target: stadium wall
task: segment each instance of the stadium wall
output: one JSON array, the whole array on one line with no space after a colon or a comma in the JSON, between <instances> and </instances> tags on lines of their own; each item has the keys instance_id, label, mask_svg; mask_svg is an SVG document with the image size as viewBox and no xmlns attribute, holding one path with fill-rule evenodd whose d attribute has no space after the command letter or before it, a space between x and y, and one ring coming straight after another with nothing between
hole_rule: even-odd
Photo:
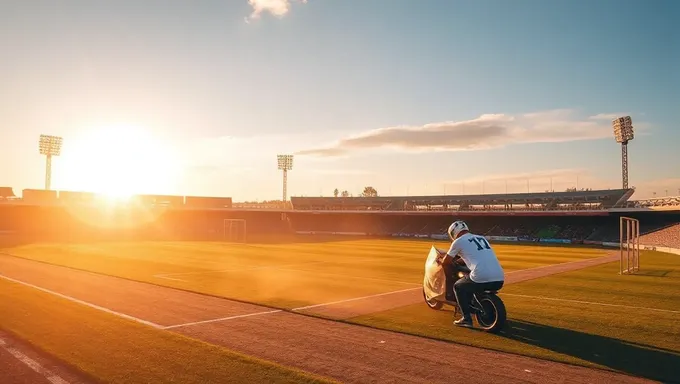
<instances>
[{"instance_id":1,"label":"stadium wall","mask_svg":"<svg viewBox=\"0 0 680 384\"><path fill-rule=\"evenodd\" d=\"M640 244L640 250L655 251L673 254L680 255L680 249L676 248L661 246L650 245L646 245ZM620 248L620 243L605 242L601 244L606 247Z\"/></svg>"}]
</instances>

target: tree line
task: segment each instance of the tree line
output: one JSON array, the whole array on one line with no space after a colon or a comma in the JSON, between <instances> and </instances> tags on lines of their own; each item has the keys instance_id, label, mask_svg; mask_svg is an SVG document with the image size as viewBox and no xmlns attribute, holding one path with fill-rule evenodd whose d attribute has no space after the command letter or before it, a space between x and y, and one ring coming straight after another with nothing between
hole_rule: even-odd
<instances>
[{"instance_id":1,"label":"tree line","mask_svg":"<svg viewBox=\"0 0 680 384\"><path fill-rule=\"evenodd\" d=\"M368 187L364 187L363 192L359 195L362 197L377 197L378 193L376 189L375 188L371 186L366 186ZM341 191L337 188L335 188L333 192L334 197L349 197L353 196L346 190Z\"/></svg>"}]
</instances>

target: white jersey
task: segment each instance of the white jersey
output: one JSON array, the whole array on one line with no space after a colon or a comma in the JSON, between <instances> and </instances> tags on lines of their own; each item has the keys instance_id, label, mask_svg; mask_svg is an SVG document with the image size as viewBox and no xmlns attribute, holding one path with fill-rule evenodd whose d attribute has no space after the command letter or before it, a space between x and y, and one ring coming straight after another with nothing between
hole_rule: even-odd
<instances>
[{"instance_id":1,"label":"white jersey","mask_svg":"<svg viewBox=\"0 0 680 384\"><path fill-rule=\"evenodd\" d=\"M493 250L486 239L482 236L466 233L453 241L447 254L451 257L460 256L471 271L470 276L471 280L477 283L482 283L498 281L504 281L504 272Z\"/></svg>"}]
</instances>

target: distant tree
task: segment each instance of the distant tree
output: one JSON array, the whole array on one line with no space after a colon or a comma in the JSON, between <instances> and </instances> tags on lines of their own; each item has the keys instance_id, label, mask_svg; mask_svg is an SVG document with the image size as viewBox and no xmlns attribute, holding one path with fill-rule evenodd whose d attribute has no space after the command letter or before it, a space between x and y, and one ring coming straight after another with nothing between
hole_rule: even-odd
<instances>
[{"instance_id":1,"label":"distant tree","mask_svg":"<svg viewBox=\"0 0 680 384\"><path fill-rule=\"evenodd\" d=\"M349 193L347 190L343 190L345 191L342 191L341 196L344 197L349 197L350 194Z\"/></svg>"},{"instance_id":2,"label":"distant tree","mask_svg":"<svg viewBox=\"0 0 680 384\"><path fill-rule=\"evenodd\" d=\"M365 187L361 195L363 197L376 197L378 196L378 192L377 191L374 187L370 186L366 186L368 187Z\"/></svg>"},{"instance_id":3,"label":"distant tree","mask_svg":"<svg viewBox=\"0 0 680 384\"><path fill-rule=\"evenodd\" d=\"M336 187L333 192L334 197L336 197L337 198L339 194L339 191Z\"/></svg>"}]
</instances>

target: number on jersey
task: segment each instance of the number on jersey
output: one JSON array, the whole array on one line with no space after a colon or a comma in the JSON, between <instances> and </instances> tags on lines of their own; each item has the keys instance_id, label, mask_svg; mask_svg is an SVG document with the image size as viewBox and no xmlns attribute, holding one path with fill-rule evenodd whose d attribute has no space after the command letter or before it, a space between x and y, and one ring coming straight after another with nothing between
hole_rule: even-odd
<instances>
[{"instance_id":1,"label":"number on jersey","mask_svg":"<svg viewBox=\"0 0 680 384\"><path fill-rule=\"evenodd\" d=\"M487 240L483 237L479 236L481 237L474 237L467 240L472 243L473 242L478 246L477 250L480 251L484 249L491 249L489 244Z\"/></svg>"}]
</instances>

